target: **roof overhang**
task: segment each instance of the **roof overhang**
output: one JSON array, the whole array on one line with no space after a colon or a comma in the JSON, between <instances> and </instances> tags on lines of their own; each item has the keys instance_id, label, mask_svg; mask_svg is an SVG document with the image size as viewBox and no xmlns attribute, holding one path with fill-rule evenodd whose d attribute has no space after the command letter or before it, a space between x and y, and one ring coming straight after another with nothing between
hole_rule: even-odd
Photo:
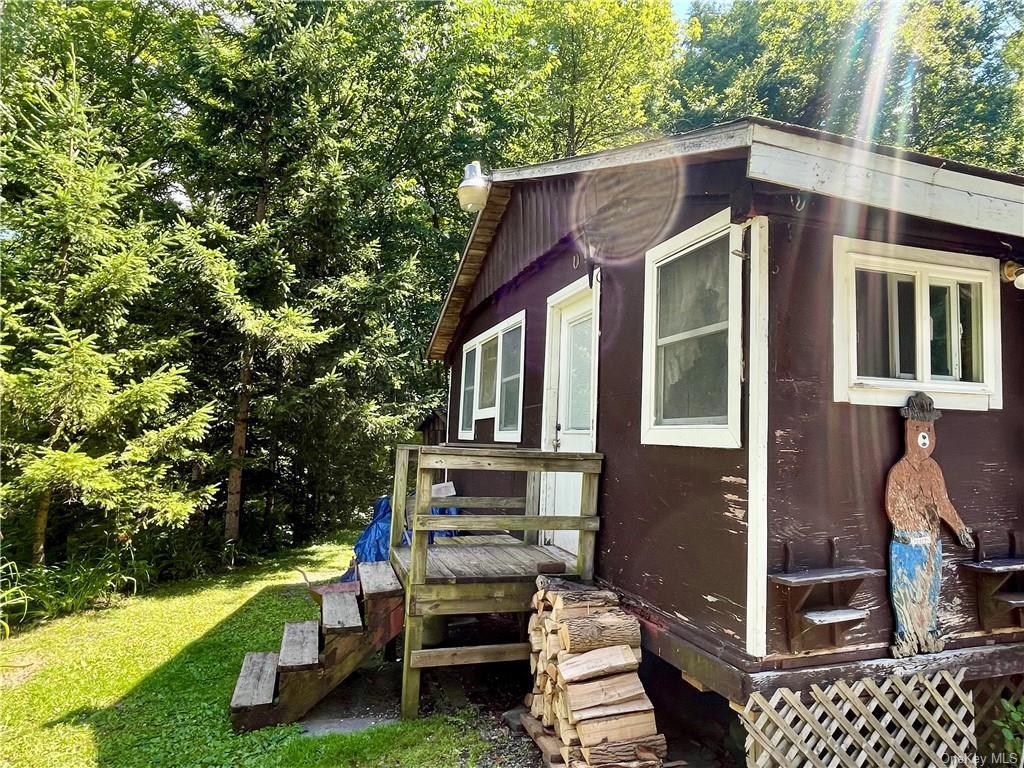
<instances>
[{"instance_id":1,"label":"roof overhang","mask_svg":"<svg viewBox=\"0 0 1024 768\"><path fill-rule=\"evenodd\" d=\"M492 172L492 189L485 208L479 212L427 349L427 359L443 359L515 185L545 178L607 170L663 160L691 163L746 156L749 179L950 224L1024 238L1024 177L759 118L748 118L700 130L583 156Z\"/></svg>"}]
</instances>

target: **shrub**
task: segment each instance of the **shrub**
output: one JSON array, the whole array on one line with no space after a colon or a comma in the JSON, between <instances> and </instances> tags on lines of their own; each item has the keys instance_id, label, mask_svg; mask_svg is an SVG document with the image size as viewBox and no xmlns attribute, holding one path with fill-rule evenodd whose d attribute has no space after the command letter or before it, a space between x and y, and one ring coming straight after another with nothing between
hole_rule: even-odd
<instances>
[{"instance_id":1,"label":"shrub","mask_svg":"<svg viewBox=\"0 0 1024 768\"><path fill-rule=\"evenodd\" d=\"M85 609L101 603L106 603L117 594L137 593L141 582L144 586L149 581L147 564L137 560L128 551L126 560L117 552L112 551L95 561L73 559L60 566L36 566L25 571L22 575L22 586L26 600L25 617L29 619L52 618Z\"/></svg>"},{"instance_id":2,"label":"shrub","mask_svg":"<svg viewBox=\"0 0 1024 768\"><path fill-rule=\"evenodd\" d=\"M1020 756L1024 751L1024 701L1012 702L1008 700L1002 700L1001 705L1005 714L1002 719L994 721L1000 728L1004 743L1004 750L1010 754Z\"/></svg>"},{"instance_id":3,"label":"shrub","mask_svg":"<svg viewBox=\"0 0 1024 768\"><path fill-rule=\"evenodd\" d=\"M2 561L0 565L0 639L6 639L9 635L11 623L16 623L24 618L27 610L27 601L25 593L20 584L19 572L16 565L13 561Z\"/></svg>"}]
</instances>

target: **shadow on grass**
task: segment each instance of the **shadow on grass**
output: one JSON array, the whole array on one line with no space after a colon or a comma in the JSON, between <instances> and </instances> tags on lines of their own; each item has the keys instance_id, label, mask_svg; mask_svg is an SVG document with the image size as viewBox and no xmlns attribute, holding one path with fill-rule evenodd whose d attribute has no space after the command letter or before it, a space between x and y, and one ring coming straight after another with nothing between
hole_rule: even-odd
<instances>
[{"instance_id":1,"label":"shadow on grass","mask_svg":"<svg viewBox=\"0 0 1024 768\"><path fill-rule=\"evenodd\" d=\"M246 651L278 650L284 622L316 619L318 611L296 574L296 583L266 586L235 609L232 613L152 671L111 706L99 709L80 708L44 725L49 728L67 724L90 727L99 768L261 766L442 766L463 764L478 748L473 729L456 717L436 717L344 736L302 737L298 726L279 726L239 735L231 730L227 707ZM146 597L159 599L184 598L180 607L167 602L167 632L175 631L175 609L216 610L212 603L233 598L217 589L219 584L234 587L296 567L308 567L316 549L292 552L267 564L251 566L212 579L164 587ZM330 564L340 574L348 564ZM154 631L152 627L138 629L138 633ZM201 592L210 590L209 601Z\"/></svg>"}]
</instances>

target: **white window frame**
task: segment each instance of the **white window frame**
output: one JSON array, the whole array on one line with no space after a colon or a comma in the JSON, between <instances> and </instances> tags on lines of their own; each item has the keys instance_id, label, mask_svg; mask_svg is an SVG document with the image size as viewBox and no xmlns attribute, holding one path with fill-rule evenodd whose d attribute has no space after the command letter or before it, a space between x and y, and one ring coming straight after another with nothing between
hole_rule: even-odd
<instances>
[{"instance_id":1,"label":"white window frame","mask_svg":"<svg viewBox=\"0 0 1024 768\"><path fill-rule=\"evenodd\" d=\"M742 377L742 266L743 226L731 223L731 210L727 208L647 251L645 257L644 322L641 412L641 443L645 444L738 449L742 447L740 402ZM657 399L657 383L656 379L658 268L726 234L729 238L728 299L728 318L727 415L725 424L656 424Z\"/></svg>"},{"instance_id":2,"label":"white window frame","mask_svg":"<svg viewBox=\"0 0 1024 768\"><path fill-rule=\"evenodd\" d=\"M997 260L993 258L835 236L833 240L833 319L834 401L865 405L902 406L915 391L926 391L934 400L937 407L955 410L986 410L1002 408L1002 390L1000 308L1000 286ZM912 275L916 281L915 304L915 326L917 330L917 378L892 379L857 376L855 273L857 269ZM945 285L958 282L978 283L981 287L981 314L982 383L958 381L950 377L934 377L931 373L930 319L928 284Z\"/></svg>"},{"instance_id":3,"label":"white window frame","mask_svg":"<svg viewBox=\"0 0 1024 768\"><path fill-rule=\"evenodd\" d=\"M460 382L460 409L457 422L459 439L472 440L475 436L475 412L469 430L463 429L463 411L466 405L465 401L466 387L466 360L470 352L476 352L476 356L474 368L474 386L472 400L469 407L475 411L476 403L476 383L478 379L479 365L479 353L473 345L466 344L463 349Z\"/></svg>"},{"instance_id":4,"label":"white window frame","mask_svg":"<svg viewBox=\"0 0 1024 768\"><path fill-rule=\"evenodd\" d=\"M460 427L459 438L471 440L475 438L475 425L478 420L494 419L494 441L499 442L520 442L521 438L523 415L523 401L525 377L526 315L525 309L513 315L466 342L463 347L463 385L460 392L465 392L465 358L471 350L476 349L476 361L474 382L473 429L465 431L461 429L461 410L464 406L460 399ZM519 325L521 337L519 363L519 397L517 405L517 427L511 430L501 430L499 416L502 403L502 380L509 377L503 376L502 365L503 339L504 335ZM479 403L482 366L481 348L485 343L496 339L498 344L495 377L495 405L487 408L481 408Z\"/></svg>"}]
</instances>

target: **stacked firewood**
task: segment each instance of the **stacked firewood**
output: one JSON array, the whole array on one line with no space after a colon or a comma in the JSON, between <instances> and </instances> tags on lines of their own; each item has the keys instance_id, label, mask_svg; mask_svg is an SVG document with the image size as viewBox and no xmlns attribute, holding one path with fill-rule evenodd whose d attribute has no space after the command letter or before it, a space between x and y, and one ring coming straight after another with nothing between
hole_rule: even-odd
<instances>
[{"instance_id":1,"label":"stacked firewood","mask_svg":"<svg viewBox=\"0 0 1024 768\"><path fill-rule=\"evenodd\" d=\"M666 753L666 738L657 732L652 704L637 674L640 657L640 628L636 617L622 610L615 593L552 577L539 576L529 627L534 688L526 700L531 716L523 716L523 724L550 762L563 762L570 768L625 766L629 768L660 768Z\"/></svg>"}]
</instances>

